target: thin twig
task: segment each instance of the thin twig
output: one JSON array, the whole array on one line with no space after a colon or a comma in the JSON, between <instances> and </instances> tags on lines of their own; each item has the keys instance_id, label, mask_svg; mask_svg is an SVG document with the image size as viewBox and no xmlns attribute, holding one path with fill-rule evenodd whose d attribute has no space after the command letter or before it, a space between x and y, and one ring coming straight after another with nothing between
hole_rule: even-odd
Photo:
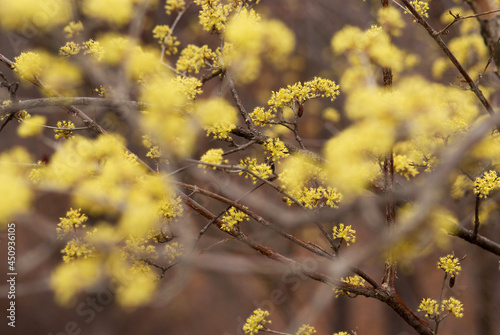
<instances>
[{"instance_id":1,"label":"thin twig","mask_svg":"<svg viewBox=\"0 0 500 335\"><path fill-rule=\"evenodd\" d=\"M435 41L442 50L448 57L462 75L467 83L483 105L489 114L492 115L494 114L493 108L482 92L464 68L449 49L437 31L432 28L432 27L418 12L409 2L408 0L400 0L412 14L420 25L421 25L426 29L428 33Z\"/></svg>"}]
</instances>

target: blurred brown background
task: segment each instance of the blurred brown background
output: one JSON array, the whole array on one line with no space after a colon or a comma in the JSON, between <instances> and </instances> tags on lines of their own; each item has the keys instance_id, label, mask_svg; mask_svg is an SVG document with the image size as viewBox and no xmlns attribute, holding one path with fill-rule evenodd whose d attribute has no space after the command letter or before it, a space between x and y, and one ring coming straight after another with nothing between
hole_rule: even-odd
<instances>
[{"instance_id":1,"label":"blurred brown background","mask_svg":"<svg viewBox=\"0 0 500 335\"><path fill-rule=\"evenodd\" d=\"M294 333L296 329L288 329L291 325L307 323L316 327L319 335L342 331L354 331L359 335L395 335L416 334L394 312L380 302L362 297L354 299L343 297L336 299L330 288L270 261L236 241L219 242L227 237L221 232L211 228L202 240L198 251L208 249L201 255L167 273L157 297L150 305L129 312L115 304L112 287L102 287L101 291L80 295L74 307L66 309L56 305L49 287L50 272L60 260L61 241L56 240L55 225L71 204L63 195L45 194L37 199L35 214L17 218L17 316L15 329L6 326L5 316L0 323L0 334L90 334L99 335L158 334L241 334L244 321L255 308L261 307L271 312L272 329ZM279 19L295 32L296 46L293 70L278 72L266 67L257 82L239 88L243 102L249 110L266 104L271 92L299 80L306 81L318 75L337 81L346 65L345 59L333 55L330 48L331 37L346 24L367 28L374 23L374 15L381 1L341 0L263 0L256 10L267 16ZM500 304L498 258L457 239L453 239L453 249L458 257L466 256L454 289L445 289L464 303L465 310L463 319L448 318L440 327L440 335L463 334L491 335L500 333ZM414 311L423 297L438 298L443 274L436 266L437 259L447 252L438 249L398 271L396 286L402 299ZM394 39L394 43L420 56L420 62L415 71L426 77L430 76L431 62L442 54L423 29L409 20L403 36ZM323 109L331 105L342 112L343 94L333 104L325 100L308 104L302 123L301 133L308 148L316 150L336 131L326 128L320 116ZM0 53L12 59L22 51L42 45L56 51L60 45L37 34L13 35L0 31ZM9 124L0 134L0 152L19 144L28 147L36 160L51 155L52 149L46 143L18 138L14 124ZM210 172L203 177L213 191L240 195L253 186L249 182ZM256 227L251 230L262 241L284 253L304 257L303 262L314 269L325 265L268 232ZM294 217L296 209L287 207L273 190L261 189L252 199L272 197L270 204L262 204L262 216ZM190 27L197 19L196 6L192 6L175 29L182 46L212 37L205 34L194 34ZM134 131L116 119L112 125L128 137L131 149L140 155L145 153ZM320 238L305 220L288 227L290 232L317 243ZM454 1L432 0L429 20L435 27L443 27L438 18ZM383 276L383 259L376 257L358 265L377 281ZM377 228L368 226L359 219L352 223L358 231L358 245L368 240ZM149 19L156 24L171 24L173 18L162 14L161 6L156 13L148 13ZM188 214L189 228L195 234L206 222L195 214ZM18 90L18 98L23 99L38 96L38 92L28 84ZM3 317L7 306L5 279L0 285L0 305ZM498 224L490 224L481 231L493 238L500 237ZM62 112L51 110L49 124L67 116ZM220 82L214 80L205 87L206 92L219 89ZM87 111L99 120L107 119L105 111ZM1 232L0 255L6 255L5 234ZM455 82L457 74L451 71L443 81ZM7 273L5 257L1 256L0 273ZM11 79L15 79L9 69L2 67L0 71ZM445 40L452 38L458 31L451 29ZM181 178L202 178L185 172ZM150 35L144 34L144 40L154 43ZM200 143L199 154L208 146ZM0 90L0 98L5 99L5 90ZM337 126L345 127L342 120Z\"/></svg>"}]
</instances>

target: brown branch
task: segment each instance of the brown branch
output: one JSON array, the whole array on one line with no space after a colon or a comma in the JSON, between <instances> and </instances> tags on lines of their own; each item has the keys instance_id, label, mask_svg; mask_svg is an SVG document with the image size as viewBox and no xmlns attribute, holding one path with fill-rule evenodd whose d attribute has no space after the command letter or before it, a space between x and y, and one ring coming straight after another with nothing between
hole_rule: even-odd
<instances>
[{"instance_id":1,"label":"brown branch","mask_svg":"<svg viewBox=\"0 0 500 335\"><path fill-rule=\"evenodd\" d=\"M224 73L224 74L228 82L229 87L234 100L239 111L248 128L253 131L255 130L255 126L249 115L249 114L246 110L241 101L238 93L236 89L235 84L231 76L228 72L227 69Z\"/></svg>"},{"instance_id":2,"label":"brown branch","mask_svg":"<svg viewBox=\"0 0 500 335\"><path fill-rule=\"evenodd\" d=\"M257 222L270 229L275 232L281 236L302 247L318 255L331 259L334 257L325 251L310 244L290 234L283 231L271 223L247 208L238 202L232 200L212 192L193 185L191 185L181 182L176 182L176 185L194 192L196 192L225 203L233 207L246 214Z\"/></svg>"},{"instance_id":3,"label":"brown branch","mask_svg":"<svg viewBox=\"0 0 500 335\"><path fill-rule=\"evenodd\" d=\"M70 105L68 106L62 106L60 107L70 114L80 119L86 127L87 126L91 130L99 134L107 132L97 123L75 106ZM45 92L52 96L61 97L60 94L52 90L43 83L37 78L33 78L30 82L41 89ZM14 69L14 63L4 56L5 55L0 54L0 61L6 65L12 70Z\"/></svg>"},{"instance_id":4,"label":"brown branch","mask_svg":"<svg viewBox=\"0 0 500 335\"><path fill-rule=\"evenodd\" d=\"M421 335L433 335L432 329L428 328L424 321L417 316L396 296L387 295L387 292L367 287L353 285L339 281L317 271L308 271L302 265L296 261L277 252L271 248L257 242L245 234L239 231L232 230L226 233L267 257L283 264L290 265L296 268L300 269L301 273L312 279L335 287L353 294L377 299L385 303L390 307ZM181 192L181 199L186 205L210 221L216 216L195 201ZM220 227L223 225L223 221L215 220L215 224Z\"/></svg>"},{"instance_id":5,"label":"brown branch","mask_svg":"<svg viewBox=\"0 0 500 335\"><path fill-rule=\"evenodd\" d=\"M412 14L418 23L424 27L427 31L429 35L433 38L438 45L451 61L463 77L477 97L482 104L490 115L494 114L493 108L482 92L464 68L449 49L446 44L442 39L438 31L434 30L432 26L422 17L414 7L410 4L408 0L400 0L405 6Z\"/></svg>"},{"instance_id":6,"label":"brown branch","mask_svg":"<svg viewBox=\"0 0 500 335\"><path fill-rule=\"evenodd\" d=\"M465 228L461 226L457 225L448 233L451 235L456 236L470 243L475 245L500 257L500 244L480 235L477 234L473 231Z\"/></svg>"},{"instance_id":7,"label":"brown branch","mask_svg":"<svg viewBox=\"0 0 500 335\"><path fill-rule=\"evenodd\" d=\"M0 113L6 113L4 114L15 112L21 110L26 110L39 107L47 107L56 106L60 107L77 106L98 106L115 108L116 107L124 107L139 110L148 108L148 104L140 102L125 100L119 100L103 98L87 97L53 97L51 98L43 98L31 99L9 104L9 105L0 108Z\"/></svg>"}]
</instances>

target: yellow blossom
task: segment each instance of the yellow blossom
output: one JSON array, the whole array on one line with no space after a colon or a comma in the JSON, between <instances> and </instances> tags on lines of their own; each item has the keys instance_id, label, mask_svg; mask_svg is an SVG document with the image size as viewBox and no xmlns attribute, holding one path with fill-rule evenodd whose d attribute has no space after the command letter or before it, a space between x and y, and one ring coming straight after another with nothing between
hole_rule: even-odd
<instances>
[{"instance_id":1,"label":"yellow blossom","mask_svg":"<svg viewBox=\"0 0 500 335\"><path fill-rule=\"evenodd\" d=\"M85 49L84 54L89 54L93 56L97 61L101 61L103 59L103 55L104 51L99 42L92 40L94 39L87 40L89 41L84 42L82 48Z\"/></svg>"},{"instance_id":2,"label":"yellow blossom","mask_svg":"<svg viewBox=\"0 0 500 335\"><path fill-rule=\"evenodd\" d=\"M73 122L64 120L57 123L57 127L61 129L54 129L55 135L55 139L57 139L61 138L68 139L72 137L72 132L70 129L76 128Z\"/></svg>"},{"instance_id":3,"label":"yellow blossom","mask_svg":"<svg viewBox=\"0 0 500 335\"><path fill-rule=\"evenodd\" d=\"M303 324L298 330L295 335L311 335L317 333L317 332L314 327L311 326L307 324Z\"/></svg>"},{"instance_id":4,"label":"yellow blossom","mask_svg":"<svg viewBox=\"0 0 500 335\"><path fill-rule=\"evenodd\" d=\"M32 80L36 77L40 75L42 66L42 60L39 54L32 52L22 52L19 56L15 57L14 65L15 69L15 72L17 72L21 78L28 80Z\"/></svg>"},{"instance_id":5,"label":"yellow blossom","mask_svg":"<svg viewBox=\"0 0 500 335\"><path fill-rule=\"evenodd\" d=\"M245 323L243 326L243 331L247 334L254 335L256 334L261 330L265 328L266 323L271 323L271 321L270 320L266 320L266 317L269 316L269 312L265 310L263 310L259 308L259 309L254 310L252 315L247 318Z\"/></svg>"},{"instance_id":6,"label":"yellow blossom","mask_svg":"<svg viewBox=\"0 0 500 335\"><path fill-rule=\"evenodd\" d=\"M448 256L441 257L438 263L438 269L442 269L453 277L457 275L458 275L461 270L460 260L452 255L446 255Z\"/></svg>"},{"instance_id":7,"label":"yellow blossom","mask_svg":"<svg viewBox=\"0 0 500 335\"><path fill-rule=\"evenodd\" d=\"M173 11L181 11L185 9L185 0L166 0L165 8L166 12L166 13L170 15Z\"/></svg>"},{"instance_id":8,"label":"yellow blossom","mask_svg":"<svg viewBox=\"0 0 500 335\"><path fill-rule=\"evenodd\" d=\"M181 44L176 37L172 35L172 31L168 25L157 25L153 30L153 37L158 40L159 44L165 46L165 53L168 55L175 55L178 51L177 47Z\"/></svg>"},{"instance_id":9,"label":"yellow blossom","mask_svg":"<svg viewBox=\"0 0 500 335\"><path fill-rule=\"evenodd\" d=\"M82 4L82 8L84 13L89 16L101 20L105 20L118 25L123 25L129 22L132 16L133 12L133 6L134 0L84 0Z\"/></svg>"},{"instance_id":10,"label":"yellow blossom","mask_svg":"<svg viewBox=\"0 0 500 335\"><path fill-rule=\"evenodd\" d=\"M342 239L345 241L348 246L356 241L356 231L350 227L352 226L350 225L345 226L343 223L338 224L340 225L334 227L333 230L333 238L337 238Z\"/></svg>"},{"instance_id":11,"label":"yellow blossom","mask_svg":"<svg viewBox=\"0 0 500 335\"><path fill-rule=\"evenodd\" d=\"M222 156L223 154L223 149L218 148L220 149L210 149L204 154L202 156L199 160L205 163L217 165L221 164L223 162L227 162L227 160L223 160ZM204 168L208 168L208 166L203 164L199 164L199 167ZM217 169L214 165L213 169Z\"/></svg>"},{"instance_id":12,"label":"yellow blossom","mask_svg":"<svg viewBox=\"0 0 500 335\"><path fill-rule=\"evenodd\" d=\"M69 263L81 258L85 259L92 256L93 252L95 250L93 246L83 241L79 238L75 238L67 243L64 249L60 250L63 255L63 262Z\"/></svg>"},{"instance_id":13,"label":"yellow blossom","mask_svg":"<svg viewBox=\"0 0 500 335\"><path fill-rule=\"evenodd\" d=\"M439 306L436 300L428 298L427 299L423 299L418 308L418 311L422 311L425 312L425 316L429 318L432 317L439 315L439 311L438 310Z\"/></svg>"},{"instance_id":14,"label":"yellow blossom","mask_svg":"<svg viewBox=\"0 0 500 335\"><path fill-rule=\"evenodd\" d=\"M58 224L57 232L60 237L66 235L70 233L75 232L76 228L86 228L85 222L89 219L86 215L81 213L81 209L74 210L76 209L71 208L66 214L66 217L60 218L60 222Z\"/></svg>"},{"instance_id":15,"label":"yellow blossom","mask_svg":"<svg viewBox=\"0 0 500 335\"><path fill-rule=\"evenodd\" d=\"M463 316L463 309L464 311L463 305L459 300L452 297L449 298L449 299L442 301L442 310L444 311L448 311L454 316L458 318L462 318Z\"/></svg>"},{"instance_id":16,"label":"yellow blossom","mask_svg":"<svg viewBox=\"0 0 500 335\"><path fill-rule=\"evenodd\" d=\"M273 139L269 138L264 144L264 148L269 152L271 156L270 157L273 162L277 162L280 159L288 156L289 152L284 143L278 138Z\"/></svg>"},{"instance_id":17,"label":"yellow blossom","mask_svg":"<svg viewBox=\"0 0 500 335\"><path fill-rule=\"evenodd\" d=\"M255 184L258 179L256 176L261 177L259 178L265 179L269 178L273 174L271 166L264 163L257 163L257 158L252 158L246 157L245 159L241 160L239 166L249 169L248 170L254 174L246 173L245 178L250 177ZM240 172L241 175L245 172Z\"/></svg>"},{"instance_id":18,"label":"yellow blossom","mask_svg":"<svg viewBox=\"0 0 500 335\"><path fill-rule=\"evenodd\" d=\"M176 260L183 255L184 249L182 245L177 242L172 242L166 245L165 246L165 257L168 261L169 264L171 264Z\"/></svg>"},{"instance_id":19,"label":"yellow blossom","mask_svg":"<svg viewBox=\"0 0 500 335\"><path fill-rule=\"evenodd\" d=\"M240 211L233 207L231 207L221 219L223 222L222 226L219 228L222 230L229 232L234 229L236 225L244 220L249 220L248 215Z\"/></svg>"},{"instance_id":20,"label":"yellow blossom","mask_svg":"<svg viewBox=\"0 0 500 335\"><path fill-rule=\"evenodd\" d=\"M19 136L22 137L26 137L35 136L39 134L43 131L43 128L46 123L47 119L45 116L37 115L32 117L28 120L24 120L18 128L17 131Z\"/></svg>"},{"instance_id":21,"label":"yellow blossom","mask_svg":"<svg viewBox=\"0 0 500 335\"><path fill-rule=\"evenodd\" d=\"M222 32L225 28L229 15L233 7L230 4L224 5L218 0L205 1L203 0L195 0L195 4L201 5L201 9L199 13L199 19L200 23L205 31Z\"/></svg>"},{"instance_id":22,"label":"yellow blossom","mask_svg":"<svg viewBox=\"0 0 500 335\"><path fill-rule=\"evenodd\" d=\"M60 48L59 53L61 55L68 58L69 57L77 54L80 52L81 46L77 43L70 41L72 42L67 42L65 45Z\"/></svg>"},{"instance_id":23,"label":"yellow blossom","mask_svg":"<svg viewBox=\"0 0 500 335\"><path fill-rule=\"evenodd\" d=\"M84 29L83 25L81 21L75 22L76 21L72 21L68 23L63 29L64 36L67 38L70 38L75 36L81 33Z\"/></svg>"},{"instance_id":24,"label":"yellow blossom","mask_svg":"<svg viewBox=\"0 0 500 335\"><path fill-rule=\"evenodd\" d=\"M343 282L351 285L363 287L365 283L364 279L358 275L353 275L355 276L349 276L345 278L341 278L342 283ZM336 297L339 297L341 295L349 295L349 291L341 289L335 288L334 290L336 294Z\"/></svg>"},{"instance_id":25,"label":"yellow blossom","mask_svg":"<svg viewBox=\"0 0 500 335\"><path fill-rule=\"evenodd\" d=\"M199 73L201 68L207 66L207 63L214 59L216 55L206 44L201 47L192 44L188 44L181 52L176 64L177 71L182 72L186 71L189 72Z\"/></svg>"},{"instance_id":26,"label":"yellow blossom","mask_svg":"<svg viewBox=\"0 0 500 335\"><path fill-rule=\"evenodd\" d=\"M500 187L500 179L496 171L491 170L486 172L483 177L479 177L474 180L474 193L478 194L482 198L487 198L490 192Z\"/></svg>"}]
</instances>

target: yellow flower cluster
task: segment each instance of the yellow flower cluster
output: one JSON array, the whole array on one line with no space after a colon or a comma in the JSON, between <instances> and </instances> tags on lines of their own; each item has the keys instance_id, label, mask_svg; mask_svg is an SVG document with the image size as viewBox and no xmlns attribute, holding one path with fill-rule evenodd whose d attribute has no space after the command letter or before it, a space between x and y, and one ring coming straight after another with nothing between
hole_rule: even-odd
<instances>
[{"instance_id":1,"label":"yellow flower cluster","mask_svg":"<svg viewBox=\"0 0 500 335\"><path fill-rule=\"evenodd\" d=\"M427 1L415 0L411 0L410 3L421 16L427 18L429 17L428 13L429 7L429 5ZM406 11L405 9L405 13L409 13Z\"/></svg>"},{"instance_id":2,"label":"yellow flower cluster","mask_svg":"<svg viewBox=\"0 0 500 335\"><path fill-rule=\"evenodd\" d=\"M180 244L177 242L173 242L166 245L164 251L165 249L165 257L168 261L169 264L171 264L177 259L182 256L184 251L184 247Z\"/></svg>"},{"instance_id":3,"label":"yellow flower cluster","mask_svg":"<svg viewBox=\"0 0 500 335\"><path fill-rule=\"evenodd\" d=\"M443 301L442 304L442 310L445 311L449 311L454 317L461 318L463 317L463 312L464 310L463 305L459 300L452 297L448 299Z\"/></svg>"},{"instance_id":4,"label":"yellow flower cluster","mask_svg":"<svg viewBox=\"0 0 500 335\"><path fill-rule=\"evenodd\" d=\"M124 25L128 23L132 17L134 8L133 9L135 0L84 0L82 3L82 8L84 13L90 17L98 19L107 21L113 24L120 25Z\"/></svg>"},{"instance_id":5,"label":"yellow flower cluster","mask_svg":"<svg viewBox=\"0 0 500 335\"><path fill-rule=\"evenodd\" d=\"M334 83L336 82L323 78L315 77L314 79L303 83L299 82L281 89L276 92L274 90L271 97L268 102L269 108L267 111L262 107L257 107L250 114L252 121L259 126L264 126L272 122L278 111L286 107L290 108L296 113L298 113L297 104L302 105L305 101L321 97L325 97L330 98L333 102L339 93L339 86Z\"/></svg>"},{"instance_id":6,"label":"yellow flower cluster","mask_svg":"<svg viewBox=\"0 0 500 335\"><path fill-rule=\"evenodd\" d=\"M257 176L261 178L266 179L272 176L273 172L271 166L265 163L258 164L256 158L245 157L247 158L241 160L239 166L247 168L251 172L255 174L256 176L249 174L245 174L245 178L251 177L253 183L256 183L258 179ZM240 174L244 174L243 170Z\"/></svg>"},{"instance_id":7,"label":"yellow flower cluster","mask_svg":"<svg viewBox=\"0 0 500 335\"><path fill-rule=\"evenodd\" d=\"M339 203L342 199L342 195L333 188L329 187L326 188L321 186L319 187L311 187L295 188L289 191L290 196L294 197L298 201L307 208L312 209L325 204L333 208L337 208ZM291 206L294 202L290 198L285 198L286 202Z\"/></svg>"},{"instance_id":8,"label":"yellow flower cluster","mask_svg":"<svg viewBox=\"0 0 500 335\"><path fill-rule=\"evenodd\" d=\"M405 27L405 23L398 9L392 6L387 6L379 9L377 13L377 20L380 25L385 31L391 35L396 36L400 36L403 28Z\"/></svg>"},{"instance_id":9,"label":"yellow flower cluster","mask_svg":"<svg viewBox=\"0 0 500 335\"><path fill-rule=\"evenodd\" d=\"M177 11L181 11L185 9L185 0L166 0L165 9L166 12L169 16L172 12Z\"/></svg>"},{"instance_id":10,"label":"yellow flower cluster","mask_svg":"<svg viewBox=\"0 0 500 335\"><path fill-rule=\"evenodd\" d=\"M453 277L457 275L458 275L461 270L460 260L452 255L448 255L446 256L442 257L441 256L439 261L438 262L438 269L442 269L447 273L448 273Z\"/></svg>"},{"instance_id":11,"label":"yellow flower cluster","mask_svg":"<svg viewBox=\"0 0 500 335\"><path fill-rule=\"evenodd\" d=\"M29 28L30 34L34 31L39 31L46 32L59 25L68 23L72 16L72 2L68 1L56 1L50 2L34 0L19 0L15 1L1 1L0 20L0 26L6 29L5 31L18 30L25 34Z\"/></svg>"},{"instance_id":12,"label":"yellow flower cluster","mask_svg":"<svg viewBox=\"0 0 500 335\"><path fill-rule=\"evenodd\" d=\"M183 208L181 204L182 201L181 201L180 197L175 198L171 197L164 197L160 203L159 205L160 209L159 209L161 217L167 220L171 220L173 219L181 216L183 212Z\"/></svg>"},{"instance_id":13,"label":"yellow flower cluster","mask_svg":"<svg viewBox=\"0 0 500 335\"><path fill-rule=\"evenodd\" d=\"M496 171L491 170L486 172L483 177L479 177L474 180L474 192L482 198L487 198L490 193L491 192L499 187L500 187L500 179Z\"/></svg>"},{"instance_id":14,"label":"yellow flower cluster","mask_svg":"<svg viewBox=\"0 0 500 335\"><path fill-rule=\"evenodd\" d=\"M47 118L44 116L38 115L36 115L32 117L27 121L25 119L17 129L18 135L21 137L26 137L35 136L41 133L45 124L46 124Z\"/></svg>"},{"instance_id":15,"label":"yellow flower cluster","mask_svg":"<svg viewBox=\"0 0 500 335\"><path fill-rule=\"evenodd\" d=\"M351 243L355 243L356 239L356 231L350 227L352 226L350 225L345 225L342 223L338 224L340 225L334 227L333 230L333 238L338 239L336 238L343 239L346 243L348 247Z\"/></svg>"},{"instance_id":16,"label":"yellow flower cluster","mask_svg":"<svg viewBox=\"0 0 500 335\"><path fill-rule=\"evenodd\" d=\"M75 238L69 241L66 245L64 249L60 250L64 257L62 258L65 263L69 263L74 261L78 259L85 259L92 256L95 249L93 246L79 238Z\"/></svg>"},{"instance_id":17,"label":"yellow flower cluster","mask_svg":"<svg viewBox=\"0 0 500 335\"><path fill-rule=\"evenodd\" d=\"M406 155L395 155L394 158L394 167L396 172L403 176L408 180L412 177L416 176L419 173L416 167L415 168L415 163L410 160Z\"/></svg>"},{"instance_id":18,"label":"yellow flower cluster","mask_svg":"<svg viewBox=\"0 0 500 335\"><path fill-rule=\"evenodd\" d=\"M302 83L298 82L292 85L288 85L287 88L282 88L277 92L272 92L272 95L267 104L276 108L289 107L293 109L295 103L303 104L305 101L319 97L329 97L333 102L339 93L339 86L332 81L324 78L315 77L313 80Z\"/></svg>"},{"instance_id":19,"label":"yellow flower cluster","mask_svg":"<svg viewBox=\"0 0 500 335\"><path fill-rule=\"evenodd\" d=\"M260 330L264 329L266 324L271 323L271 321L270 320L266 320L266 317L269 316L269 312L261 309L260 308L255 310L254 310L252 315L247 318L245 323L242 328L246 335L247 334L254 335L258 333Z\"/></svg>"},{"instance_id":20,"label":"yellow flower cluster","mask_svg":"<svg viewBox=\"0 0 500 335\"><path fill-rule=\"evenodd\" d=\"M227 214L222 217L223 225L219 228L222 230L229 232L234 229L236 225L244 220L249 220L248 215L240 211L233 207L231 207L227 212Z\"/></svg>"},{"instance_id":21,"label":"yellow flower cluster","mask_svg":"<svg viewBox=\"0 0 500 335\"><path fill-rule=\"evenodd\" d=\"M227 163L227 160L224 161L222 157L223 153L223 149L218 148L220 149L210 149L204 154L202 156L199 160L205 163L218 165L222 163L223 161ZM199 164L198 166L202 168L208 168L208 166L203 164ZM214 167L210 168L216 169L215 165Z\"/></svg>"},{"instance_id":22,"label":"yellow flower cluster","mask_svg":"<svg viewBox=\"0 0 500 335\"><path fill-rule=\"evenodd\" d=\"M264 147L270 154L270 158L272 162L278 162L279 159L289 156L289 152L285 145L283 141L282 141L278 138L273 138L275 139L270 138L264 143Z\"/></svg>"},{"instance_id":23,"label":"yellow flower cluster","mask_svg":"<svg viewBox=\"0 0 500 335\"><path fill-rule=\"evenodd\" d=\"M193 100L202 93L201 87L203 86L202 82L198 79L194 77L188 77L176 76L173 81L174 84L178 86L179 90L179 94L181 94L185 96L187 100Z\"/></svg>"},{"instance_id":24,"label":"yellow flower cluster","mask_svg":"<svg viewBox=\"0 0 500 335\"><path fill-rule=\"evenodd\" d=\"M441 311L447 311L451 313L455 317L459 318L463 317L463 304L457 299L451 297L448 299L442 301L440 305L436 300L428 298L424 298L420 304L418 310L419 311L425 312L425 316L428 318L436 318L440 314L439 307L441 305Z\"/></svg>"},{"instance_id":25,"label":"yellow flower cluster","mask_svg":"<svg viewBox=\"0 0 500 335\"><path fill-rule=\"evenodd\" d=\"M235 107L230 104L227 100L220 98L214 98L197 103L195 114L202 126L207 132L207 136L213 134L214 138L221 139L226 139L229 137L228 133L236 127L235 123L237 122L237 112Z\"/></svg>"},{"instance_id":26,"label":"yellow flower cluster","mask_svg":"<svg viewBox=\"0 0 500 335\"><path fill-rule=\"evenodd\" d=\"M439 306L436 300L428 298L424 298L420 304L417 311L420 311L425 312L425 316L428 318L439 315L439 309L438 311Z\"/></svg>"},{"instance_id":27,"label":"yellow flower cluster","mask_svg":"<svg viewBox=\"0 0 500 335\"><path fill-rule=\"evenodd\" d=\"M177 71L182 72L186 71L189 73L193 72L195 73L199 73L200 69L208 65L210 61L216 58L216 54L206 45L199 47L195 45L191 44L182 50L176 64Z\"/></svg>"},{"instance_id":28,"label":"yellow flower cluster","mask_svg":"<svg viewBox=\"0 0 500 335\"><path fill-rule=\"evenodd\" d=\"M259 126L263 127L267 125L273 120L275 116L274 111L270 109L267 110L266 111L264 107L256 107L250 114L253 123Z\"/></svg>"},{"instance_id":29,"label":"yellow flower cluster","mask_svg":"<svg viewBox=\"0 0 500 335\"><path fill-rule=\"evenodd\" d=\"M146 155L146 157L148 157L152 159L158 159L162 157L162 152L161 147L155 144L154 144L149 135L143 135L142 138L142 143L145 147L149 149Z\"/></svg>"},{"instance_id":30,"label":"yellow flower cluster","mask_svg":"<svg viewBox=\"0 0 500 335\"><path fill-rule=\"evenodd\" d=\"M95 41L92 39L89 40L83 43L82 47L85 51L84 50L84 54L89 54L94 57L97 61L101 61L103 59L103 55L104 51L99 42Z\"/></svg>"},{"instance_id":31,"label":"yellow flower cluster","mask_svg":"<svg viewBox=\"0 0 500 335\"><path fill-rule=\"evenodd\" d=\"M83 25L81 21L75 22L76 21L72 21L68 23L63 29L64 36L67 38L70 38L79 35L84 29Z\"/></svg>"},{"instance_id":32,"label":"yellow flower cluster","mask_svg":"<svg viewBox=\"0 0 500 335\"><path fill-rule=\"evenodd\" d=\"M73 122L64 120L57 123L57 127L61 129L54 129L55 135L55 139L64 138L64 139L68 139L72 137L72 133L71 129L75 128L75 126Z\"/></svg>"},{"instance_id":33,"label":"yellow flower cluster","mask_svg":"<svg viewBox=\"0 0 500 335\"><path fill-rule=\"evenodd\" d=\"M15 67L14 71L18 73L21 78L28 80L32 80L36 77L40 75L41 72L42 62L41 56L37 53L33 52L22 52L19 56L15 57L14 62Z\"/></svg>"},{"instance_id":34,"label":"yellow flower cluster","mask_svg":"<svg viewBox=\"0 0 500 335\"><path fill-rule=\"evenodd\" d=\"M71 208L66 214L66 216L60 218L60 222L58 224L57 232L59 237L61 237L75 232L77 228L86 228L85 222L89 219L85 214L81 213L81 208L75 210L75 209Z\"/></svg>"},{"instance_id":35,"label":"yellow flower cluster","mask_svg":"<svg viewBox=\"0 0 500 335\"><path fill-rule=\"evenodd\" d=\"M263 61L265 60L271 62L277 69L283 69L289 62L284 61L293 50L295 46L295 38L293 34L283 23L273 20L262 20L260 16L252 9L243 8L228 23L224 35L226 42L223 49L217 52L221 54L219 67L225 68L229 63L231 66L231 72L236 81L244 83L249 83L257 78L261 70Z\"/></svg>"},{"instance_id":36,"label":"yellow flower cluster","mask_svg":"<svg viewBox=\"0 0 500 335\"><path fill-rule=\"evenodd\" d=\"M317 333L316 329L314 327L307 324L303 324L298 330L295 335L311 335Z\"/></svg>"},{"instance_id":37,"label":"yellow flower cluster","mask_svg":"<svg viewBox=\"0 0 500 335\"><path fill-rule=\"evenodd\" d=\"M77 55L80 52L81 48L79 44L71 41L72 42L67 42L65 45L60 48L59 53L61 55L67 58L68 58L71 56Z\"/></svg>"},{"instance_id":38,"label":"yellow flower cluster","mask_svg":"<svg viewBox=\"0 0 500 335\"><path fill-rule=\"evenodd\" d=\"M153 30L153 37L158 40L158 43L165 46L165 53L168 55L175 55L178 51L178 47L180 43L177 38L178 37L173 36L171 29L168 25L157 25Z\"/></svg>"},{"instance_id":39,"label":"yellow flower cluster","mask_svg":"<svg viewBox=\"0 0 500 335\"><path fill-rule=\"evenodd\" d=\"M230 13L232 10L232 5L230 4L223 5L220 0L194 0L196 4L201 6L201 9L199 13L199 19L200 23L205 31L221 33L224 30Z\"/></svg>"},{"instance_id":40,"label":"yellow flower cluster","mask_svg":"<svg viewBox=\"0 0 500 335\"><path fill-rule=\"evenodd\" d=\"M71 95L76 94L76 88L81 84L81 75L80 70L76 65L71 63L60 57L54 56L44 51L37 52L29 51L20 54L19 56L15 57L14 70L20 78L30 81L32 81L36 78L42 80L46 87L44 93L49 96L54 95L54 91L63 94Z\"/></svg>"},{"instance_id":41,"label":"yellow flower cluster","mask_svg":"<svg viewBox=\"0 0 500 335\"><path fill-rule=\"evenodd\" d=\"M342 283L343 282L351 285L363 287L365 284L365 280L361 277L357 275L353 275L355 276L349 276L345 278L341 278ZM336 298L337 298L341 295L349 295L349 291L335 288L334 290L336 294Z\"/></svg>"}]
</instances>

